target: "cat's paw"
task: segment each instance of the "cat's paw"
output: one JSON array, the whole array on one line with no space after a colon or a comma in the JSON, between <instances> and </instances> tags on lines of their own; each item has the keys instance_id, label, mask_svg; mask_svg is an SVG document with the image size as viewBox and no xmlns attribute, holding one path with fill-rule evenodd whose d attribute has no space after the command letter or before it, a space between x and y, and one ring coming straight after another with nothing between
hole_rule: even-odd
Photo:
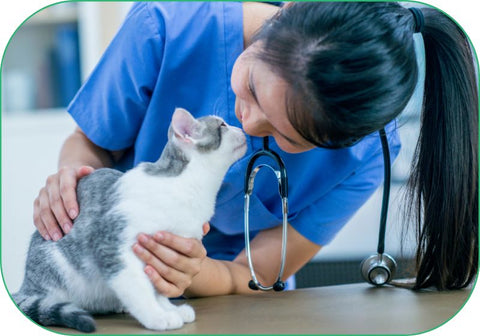
<instances>
[{"instance_id":1,"label":"cat's paw","mask_svg":"<svg viewBox=\"0 0 480 336\"><path fill-rule=\"evenodd\" d=\"M157 317L157 318L146 321L144 320L141 322L145 328L153 330L162 331L169 329L167 328L168 324L166 318L162 317Z\"/></svg>"},{"instance_id":2,"label":"cat's paw","mask_svg":"<svg viewBox=\"0 0 480 336\"><path fill-rule=\"evenodd\" d=\"M185 323L190 323L194 321L195 319L195 313L194 309L190 306L186 304L185 304L177 307L177 310L180 315Z\"/></svg>"},{"instance_id":3,"label":"cat's paw","mask_svg":"<svg viewBox=\"0 0 480 336\"><path fill-rule=\"evenodd\" d=\"M176 311L169 311L165 313L164 318L167 324L166 330L167 329L177 329L182 327L184 323L184 321L181 315Z\"/></svg>"},{"instance_id":4,"label":"cat's paw","mask_svg":"<svg viewBox=\"0 0 480 336\"><path fill-rule=\"evenodd\" d=\"M161 316L158 316L148 321L143 321L143 325L148 329L162 331L173 329L177 329L182 327L184 323L182 318L177 311L169 311L167 312L163 312Z\"/></svg>"}]
</instances>

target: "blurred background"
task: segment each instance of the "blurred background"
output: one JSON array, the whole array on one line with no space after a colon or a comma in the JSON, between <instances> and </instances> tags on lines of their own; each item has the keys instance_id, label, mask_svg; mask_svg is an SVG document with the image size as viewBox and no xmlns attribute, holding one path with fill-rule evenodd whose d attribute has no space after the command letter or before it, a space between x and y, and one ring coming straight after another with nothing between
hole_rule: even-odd
<instances>
[{"instance_id":1,"label":"blurred background","mask_svg":"<svg viewBox=\"0 0 480 336\"><path fill-rule=\"evenodd\" d=\"M12 293L20 288L29 239L34 229L32 217L34 200L47 177L57 171L57 160L60 148L64 140L73 130L75 124L66 111L66 107L98 61L131 6L131 2L68 2L53 5L38 12L21 25L11 39L4 56L1 73L2 163L1 171L2 175L1 261L3 274L8 290ZM319 254L297 274L297 287L304 287L357 282L362 281L359 270L359 265L362 259L376 252L382 194L382 187L373 196L345 227L331 244L323 248ZM412 100L399 122L403 146L401 154L393 166L393 180L387 229L386 252L396 257L401 266L397 277L407 276L407 262L413 255L413 236L405 236L403 250L401 242L402 238L401 198L418 134L420 90Z\"/></svg>"}]
</instances>

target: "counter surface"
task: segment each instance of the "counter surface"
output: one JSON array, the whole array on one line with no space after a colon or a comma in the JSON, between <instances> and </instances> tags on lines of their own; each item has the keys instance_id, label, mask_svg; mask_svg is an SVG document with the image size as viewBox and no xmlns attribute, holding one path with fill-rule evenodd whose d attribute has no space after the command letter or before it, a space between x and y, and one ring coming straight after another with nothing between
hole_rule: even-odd
<instances>
[{"instance_id":1,"label":"counter surface","mask_svg":"<svg viewBox=\"0 0 480 336\"><path fill-rule=\"evenodd\" d=\"M405 334L420 333L436 327L448 320L459 311L470 295L471 290L462 290L446 292L425 291L417 292L405 289L391 287L375 288L367 284L344 285L301 289L279 293L271 292L192 299L188 301L196 311L196 322L184 325L181 329L168 331L168 334L267 334L337 334L347 333L361 334L386 333ZM96 316L98 334L159 334L157 332L144 329L137 321L127 314ZM51 330L63 333L74 334L73 330L61 328L50 328Z\"/></svg>"}]
</instances>

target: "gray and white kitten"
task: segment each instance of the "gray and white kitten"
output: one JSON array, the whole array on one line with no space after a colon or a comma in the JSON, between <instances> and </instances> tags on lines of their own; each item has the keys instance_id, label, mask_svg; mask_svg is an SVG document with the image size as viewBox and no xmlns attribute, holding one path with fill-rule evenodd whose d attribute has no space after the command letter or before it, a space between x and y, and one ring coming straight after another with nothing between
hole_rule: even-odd
<instances>
[{"instance_id":1,"label":"gray and white kitten","mask_svg":"<svg viewBox=\"0 0 480 336\"><path fill-rule=\"evenodd\" d=\"M154 163L142 163L125 173L110 169L99 169L79 181L77 191L80 212L70 233L57 242L45 241L37 231L33 234L28 253L24 280L19 292L13 294L13 298L23 312L36 322L46 326L51 325L65 326L85 332L95 331L95 322L90 314L99 314L126 310L148 329L163 330L179 328L186 322L192 322L195 318L194 310L186 304L178 306L171 303L169 299L157 293L144 271L144 264L133 254L132 247L139 233L152 234L162 229L184 237L202 238L202 225L213 217L216 196L228 168L246 153L245 136L239 128L229 126L220 118L211 116L195 119L184 109L175 109L169 131L169 140L159 160Z\"/></svg>"}]
</instances>

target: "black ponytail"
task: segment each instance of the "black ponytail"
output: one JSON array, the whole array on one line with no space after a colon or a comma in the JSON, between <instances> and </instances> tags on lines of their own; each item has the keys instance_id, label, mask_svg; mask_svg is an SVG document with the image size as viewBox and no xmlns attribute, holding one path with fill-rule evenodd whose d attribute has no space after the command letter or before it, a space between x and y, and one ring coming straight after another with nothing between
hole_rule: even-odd
<instances>
[{"instance_id":1,"label":"black ponytail","mask_svg":"<svg viewBox=\"0 0 480 336\"><path fill-rule=\"evenodd\" d=\"M414 215L418 236L416 289L433 286L440 290L466 287L477 274L478 265L478 90L472 51L465 35L455 22L437 10L430 8L421 8L426 22L422 33L425 45L426 63L425 90L420 134L418 142L411 176L408 183L411 215Z\"/></svg>"}]
</instances>

